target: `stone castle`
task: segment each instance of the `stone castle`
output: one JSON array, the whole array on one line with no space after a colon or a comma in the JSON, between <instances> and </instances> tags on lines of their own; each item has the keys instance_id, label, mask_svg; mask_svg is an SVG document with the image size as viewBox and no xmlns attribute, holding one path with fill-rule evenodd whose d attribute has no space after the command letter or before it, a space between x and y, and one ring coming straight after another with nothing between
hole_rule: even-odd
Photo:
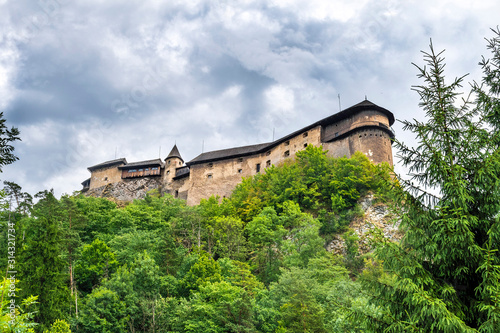
<instances>
[{"instance_id":1,"label":"stone castle","mask_svg":"<svg viewBox=\"0 0 500 333\"><path fill-rule=\"evenodd\" d=\"M119 200L129 201L136 198L142 198L150 190L156 189L161 193L169 193L178 198L186 200L189 205L198 204L201 199L216 195L223 197L229 196L236 185L240 183L243 177L251 176L261 172L272 165L278 165L286 160L294 157L296 152L310 145L321 146L333 157L351 156L356 151L362 152L374 163L386 162L393 166L392 145L393 133L390 127L394 122L394 115L386 109L366 100L272 142L207 152L201 154L185 164L175 144L165 160L157 159L130 163L124 158L112 160L89 167L91 177L82 183L84 192L88 195L100 197L112 197Z\"/></svg>"}]
</instances>

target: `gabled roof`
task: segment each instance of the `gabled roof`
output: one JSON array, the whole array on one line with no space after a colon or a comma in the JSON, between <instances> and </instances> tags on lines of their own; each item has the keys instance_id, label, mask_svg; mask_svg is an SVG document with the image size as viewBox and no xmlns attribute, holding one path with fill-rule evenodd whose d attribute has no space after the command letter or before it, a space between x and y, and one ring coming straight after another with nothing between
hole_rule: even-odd
<instances>
[{"instance_id":1,"label":"gabled roof","mask_svg":"<svg viewBox=\"0 0 500 333\"><path fill-rule=\"evenodd\" d=\"M119 166L118 169L126 169L142 167L155 166L163 167L163 163L161 159L157 158L159 159L148 160L130 163L128 163L124 165Z\"/></svg>"},{"instance_id":2,"label":"gabled roof","mask_svg":"<svg viewBox=\"0 0 500 333\"><path fill-rule=\"evenodd\" d=\"M95 170L103 168L112 167L116 165L120 165L127 164L127 160L124 158L119 158L121 159L117 159L105 162L86 168L91 172Z\"/></svg>"},{"instance_id":3,"label":"gabled roof","mask_svg":"<svg viewBox=\"0 0 500 333\"><path fill-rule=\"evenodd\" d=\"M394 116L391 112L365 99L365 100L342 111L314 123L277 140L272 142L227 149L220 150L203 153L186 163L189 166L196 164L211 162L224 159L241 157L265 152L270 149L300 134L318 126L326 126L328 125L349 117L362 111L371 110L379 111L387 116L389 120L389 124L392 125L395 121ZM340 139L341 137L336 138Z\"/></svg>"},{"instance_id":4,"label":"gabled roof","mask_svg":"<svg viewBox=\"0 0 500 333\"><path fill-rule=\"evenodd\" d=\"M175 143L172 149L169 154L165 160L170 159L168 158L173 158L175 157L181 159L183 162L183 160Z\"/></svg>"}]
</instances>

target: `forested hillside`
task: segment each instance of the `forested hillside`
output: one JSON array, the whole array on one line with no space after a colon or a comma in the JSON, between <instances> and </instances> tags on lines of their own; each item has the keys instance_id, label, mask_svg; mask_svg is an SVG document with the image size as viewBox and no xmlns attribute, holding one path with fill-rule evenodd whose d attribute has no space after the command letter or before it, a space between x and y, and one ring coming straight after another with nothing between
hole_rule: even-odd
<instances>
[{"instance_id":1,"label":"forested hillside","mask_svg":"<svg viewBox=\"0 0 500 333\"><path fill-rule=\"evenodd\" d=\"M480 62L484 75L482 82L472 82L469 98L458 100L464 77L447 84L444 77L444 58L432 47L424 56L425 66L416 66L423 84L413 88L419 94L426 121L404 121L405 129L415 133L416 141L410 145L395 141L401 162L409 169L409 175L398 180L385 165L374 166L362 153L349 158L329 159L321 149L310 146L296 155L296 162L269 168L266 172L244 180L228 199L211 198L195 206L187 206L183 201L151 192L146 198L123 206L107 200L76 195L55 198L51 191L42 191L33 198L15 184L6 182L4 188L0 240L0 267L6 270L2 291L0 324L3 332L373 332L500 332L500 326L500 112L500 32L497 28L487 44L493 56ZM405 235L400 242L391 241L375 230L371 238L371 252L360 256L356 234L347 228L351 220L360 217L359 199L369 193L395 211ZM5 149L1 152L0 166L16 161L9 144L19 135L16 131L6 132L4 123L0 122ZM337 256L324 250L326 242L335 234L343 234L345 253Z\"/></svg>"},{"instance_id":2,"label":"forested hillside","mask_svg":"<svg viewBox=\"0 0 500 333\"><path fill-rule=\"evenodd\" d=\"M384 187L390 180L387 166L373 166L362 153L350 158L329 159L320 148L310 147L296 155L296 162L270 168L265 173L244 180L229 199L210 198L193 207L170 196L151 195L122 207L105 199L73 195L56 199L49 190L37 194L38 203L31 205L30 197L12 184L7 184L6 191L12 200L20 199L17 211L4 211L5 218L14 221L22 250L18 252L18 285L20 298L32 301L28 296L36 294L37 300L23 310L32 315L39 331L48 329L58 318L69 322L74 332L235 332L336 331L359 326L350 319L350 305L365 307L367 300L361 292L361 282L352 280L363 264L356 251L356 241L350 242L350 255L345 258L327 253L324 248L326 235L347 232L347 225L360 210L356 206L358 199L370 191L384 201ZM3 245L0 267L6 267L8 255Z\"/></svg>"}]
</instances>

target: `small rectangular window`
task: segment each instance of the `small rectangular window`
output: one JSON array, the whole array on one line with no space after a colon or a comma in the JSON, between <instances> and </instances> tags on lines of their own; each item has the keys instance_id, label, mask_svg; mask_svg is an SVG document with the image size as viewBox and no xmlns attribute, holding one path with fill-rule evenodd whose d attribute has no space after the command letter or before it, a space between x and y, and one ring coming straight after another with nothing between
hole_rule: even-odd
<instances>
[{"instance_id":1,"label":"small rectangular window","mask_svg":"<svg viewBox=\"0 0 500 333\"><path fill-rule=\"evenodd\" d=\"M239 162L243 162L243 158L238 158L237 162L238 161Z\"/></svg>"},{"instance_id":2,"label":"small rectangular window","mask_svg":"<svg viewBox=\"0 0 500 333\"><path fill-rule=\"evenodd\" d=\"M268 160L266 163L266 167L270 167L271 165L271 160Z\"/></svg>"},{"instance_id":3,"label":"small rectangular window","mask_svg":"<svg viewBox=\"0 0 500 333\"><path fill-rule=\"evenodd\" d=\"M241 174L242 173L242 169L238 169L238 173Z\"/></svg>"},{"instance_id":4,"label":"small rectangular window","mask_svg":"<svg viewBox=\"0 0 500 333\"><path fill-rule=\"evenodd\" d=\"M213 166L213 163L209 163L208 166L210 168L214 167Z\"/></svg>"},{"instance_id":5,"label":"small rectangular window","mask_svg":"<svg viewBox=\"0 0 500 333\"><path fill-rule=\"evenodd\" d=\"M207 177L208 179L212 179L213 178L212 174L208 174Z\"/></svg>"},{"instance_id":6,"label":"small rectangular window","mask_svg":"<svg viewBox=\"0 0 500 333\"><path fill-rule=\"evenodd\" d=\"M288 150L284 152L284 157L289 157L290 155L290 151Z\"/></svg>"},{"instance_id":7,"label":"small rectangular window","mask_svg":"<svg viewBox=\"0 0 500 333\"><path fill-rule=\"evenodd\" d=\"M259 173L260 171L261 165L260 164L256 164L256 172Z\"/></svg>"},{"instance_id":8,"label":"small rectangular window","mask_svg":"<svg viewBox=\"0 0 500 333\"><path fill-rule=\"evenodd\" d=\"M266 154L266 156L269 156L271 153L271 151L267 151Z\"/></svg>"},{"instance_id":9,"label":"small rectangular window","mask_svg":"<svg viewBox=\"0 0 500 333\"><path fill-rule=\"evenodd\" d=\"M288 146L290 143L290 141L285 141L284 144L286 146Z\"/></svg>"},{"instance_id":10,"label":"small rectangular window","mask_svg":"<svg viewBox=\"0 0 500 333\"><path fill-rule=\"evenodd\" d=\"M308 132L304 132L306 133L303 133L303 136L304 138L308 136Z\"/></svg>"}]
</instances>

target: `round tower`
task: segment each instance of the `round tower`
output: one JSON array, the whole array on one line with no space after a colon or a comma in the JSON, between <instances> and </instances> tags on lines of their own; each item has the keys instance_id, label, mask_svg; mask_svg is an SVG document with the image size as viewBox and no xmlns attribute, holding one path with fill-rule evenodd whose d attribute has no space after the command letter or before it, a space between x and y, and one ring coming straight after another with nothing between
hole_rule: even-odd
<instances>
[{"instance_id":1,"label":"round tower","mask_svg":"<svg viewBox=\"0 0 500 333\"><path fill-rule=\"evenodd\" d=\"M165 159L165 163L164 182L168 184L172 182L173 179L176 175L176 169L182 167L184 163L184 161L181 156L177 147L175 143L174 145L168 156Z\"/></svg>"}]
</instances>

